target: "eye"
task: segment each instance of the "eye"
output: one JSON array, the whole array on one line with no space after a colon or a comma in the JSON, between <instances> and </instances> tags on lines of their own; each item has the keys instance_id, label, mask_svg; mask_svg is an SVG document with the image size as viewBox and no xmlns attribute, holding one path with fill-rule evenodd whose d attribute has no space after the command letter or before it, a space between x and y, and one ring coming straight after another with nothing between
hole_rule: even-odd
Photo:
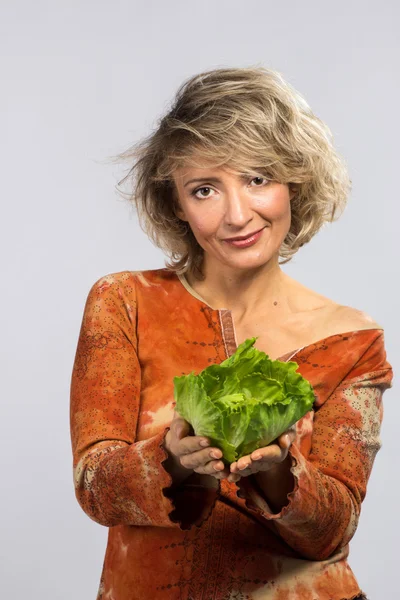
<instances>
[{"instance_id":1,"label":"eye","mask_svg":"<svg viewBox=\"0 0 400 600\"><path fill-rule=\"evenodd\" d=\"M211 196L208 194L205 196L197 196L197 193L204 190L208 190L209 191L213 189L207 186L202 186L204 187L197 188L194 190L190 192L193 197L200 199L205 199Z\"/></svg>"},{"instance_id":2,"label":"eye","mask_svg":"<svg viewBox=\"0 0 400 600\"><path fill-rule=\"evenodd\" d=\"M256 176L252 178L251 181L258 180L262 180L267 184L268 184L270 180L265 177L261 176ZM261 185L257 185L256 187L262 187Z\"/></svg>"},{"instance_id":3,"label":"eye","mask_svg":"<svg viewBox=\"0 0 400 600\"><path fill-rule=\"evenodd\" d=\"M194 197L198 199L205 199L210 197L212 196L208 193L205 195L198 196L199 191L203 194L204 189L205 190L209 191L207 192L213 191L211 187L207 186L204 186L197 188L190 192L190 194ZM270 180L263 176L253 176L250 180L251 182L255 180L262 181L260 182L265 184L263 185L257 185L254 187L263 187L268 184ZM249 178L245 174L244 179L246 180Z\"/></svg>"}]
</instances>

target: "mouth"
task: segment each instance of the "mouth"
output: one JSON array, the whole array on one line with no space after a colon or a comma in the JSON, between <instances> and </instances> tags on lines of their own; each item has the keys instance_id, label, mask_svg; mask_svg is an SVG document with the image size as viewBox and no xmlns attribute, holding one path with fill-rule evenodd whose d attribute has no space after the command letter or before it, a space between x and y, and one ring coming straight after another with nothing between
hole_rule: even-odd
<instances>
[{"instance_id":1,"label":"mouth","mask_svg":"<svg viewBox=\"0 0 400 600\"><path fill-rule=\"evenodd\" d=\"M246 235L223 239L223 241L230 242L241 241L248 240L257 234L261 232L264 228L264 227L260 229L250 233Z\"/></svg>"},{"instance_id":2,"label":"mouth","mask_svg":"<svg viewBox=\"0 0 400 600\"><path fill-rule=\"evenodd\" d=\"M256 243L261 237L265 227L261 229L256 231L249 234L245 236L236 236L238 237L224 239L223 241L228 244L240 248L246 248Z\"/></svg>"}]
</instances>

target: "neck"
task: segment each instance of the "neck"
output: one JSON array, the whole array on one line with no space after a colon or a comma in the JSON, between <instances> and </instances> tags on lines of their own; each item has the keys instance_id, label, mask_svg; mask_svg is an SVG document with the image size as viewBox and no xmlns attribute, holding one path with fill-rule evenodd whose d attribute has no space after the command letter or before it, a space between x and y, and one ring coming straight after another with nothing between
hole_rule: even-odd
<instances>
[{"instance_id":1,"label":"neck","mask_svg":"<svg viewBox=\"0 0 400 600\"><path fill-rule=\"evenodd\" d=\"M186 278L191 287L211 306L215 309L225 308L231 310L239 321L244 320L250 315L258 314L264 310L274 309L277 313L288 312L288 287L290 278L283 273L277 262L264 265L260 268L251 271L229 270L221 269L204 262L204 273L205 277L203 281L196 280L191 273L186 273Z\"/></svg>"}]
</instances>

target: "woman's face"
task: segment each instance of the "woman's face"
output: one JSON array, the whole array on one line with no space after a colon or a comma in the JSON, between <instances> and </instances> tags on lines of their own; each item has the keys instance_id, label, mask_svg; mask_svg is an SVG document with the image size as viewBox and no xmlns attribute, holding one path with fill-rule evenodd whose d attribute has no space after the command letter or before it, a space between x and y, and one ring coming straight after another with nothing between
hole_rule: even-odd
<instances>
[{"instance_id":1,"label":"woman's face","mask_svg":"<svg viewBox=\"0 0 400 600\"><path fill-rule=\"evenodd\" d=\"M196 239L205 252L205 260L208 265L217 261L229 267L243 270L260 267L274 257L278 259L280 247L290 229L291 219L290 199L294 196L287 185L266 179L263 175L242 175L225 167L211 168L181 167L174 172L174 180L180 208L177 213L178 218L188 222ZM239 237L246 237L257 232L257 236L235 244L229 239Z\"/></svg>"}]
</instances>

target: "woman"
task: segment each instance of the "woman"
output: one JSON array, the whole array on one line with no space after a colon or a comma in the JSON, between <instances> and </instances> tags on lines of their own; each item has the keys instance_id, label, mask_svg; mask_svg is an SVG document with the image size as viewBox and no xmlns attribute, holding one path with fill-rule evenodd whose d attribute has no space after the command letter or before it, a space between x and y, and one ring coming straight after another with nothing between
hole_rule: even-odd
<instances>
[{"instance_id":1,"label":"woman","mask_svg":"<svg viewBox=\"0 0 400 600\"><path fill-rule=\"evenodd\" d=\"M393 370L386 358L383 329L367 314L323 296L285 274L280 267L344 207L350 185L345 166L334 149L328 128L313 114L302 97L275 72L260 68L225 68L198 74L181 86L172 107L150 136L118 157L134 161L129 175L136 182L129 198L136 204L141 224L152 240L171 257L165 268L138 272L123 271L102 277L92 285L86 302L71 381L71 428L76 496L82 508L94 520L110 529L97 600L355 599L364 597L347 561L350 541L355 532L375 454L379 448L383 392L392 385ZM210 446L209 439L198 436L174 410L173 376L199 371L230 356L242 341L257 335L256 347L275 359L298 362L298 371L312 383L316 397L314 409L275 442L225 467L220 449Z\"/></svg>"}]
</instances>

